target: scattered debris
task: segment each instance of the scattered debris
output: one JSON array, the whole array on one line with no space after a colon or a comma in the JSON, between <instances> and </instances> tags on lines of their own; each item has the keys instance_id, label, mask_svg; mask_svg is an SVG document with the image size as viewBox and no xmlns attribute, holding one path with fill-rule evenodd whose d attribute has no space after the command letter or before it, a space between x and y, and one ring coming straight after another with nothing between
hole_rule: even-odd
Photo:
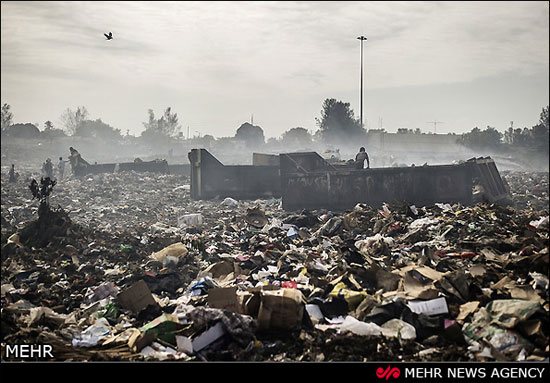
<instances>
[{"instance_id":1,"label":"scattered debris","mask_svg":"<svg viewBox=\"0 0 550 383\"><path fill-rule=\"evenodd\" d=\"M362 203L345 211L314 210L284 211L280 199L239 200L223 195L209 201L192 200L187 182L179 175L120 171L65 180L48 193L48 209L39 206L46 198L32 199L27 186L20 183L7 185L7 175L2 174L2 344L43 343L54 344L55 360L363 361L367 360L440 361L540 360L548 357L548 274L549 248L548 173L503 172L515 206L482 203L470 206L445 203L425 206L390 203L374 208Z\"/></svg>"}]
</instances>

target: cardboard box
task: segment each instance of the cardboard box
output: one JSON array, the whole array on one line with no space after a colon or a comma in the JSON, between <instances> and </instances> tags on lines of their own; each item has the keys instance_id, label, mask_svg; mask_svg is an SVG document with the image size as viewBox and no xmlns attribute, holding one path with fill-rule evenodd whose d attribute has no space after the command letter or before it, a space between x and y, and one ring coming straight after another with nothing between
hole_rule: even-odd
<instances>
[{"instance_id":1,"label":"cardboard box","mask_svg":"<svg viewBox=\"0 0 550 383\"><path fill-rule=\"evenodd\" d=\"M209 306L251 316L257 318L259 329L276 328L292 329L299 326L302 320L305 304L305 300L300 290L291 288L281 288L269 285L256 288L251 288L244 292L237 291L235 287L227 288L210 289L208 297Z\"/></svg>"},{"instance_id":2,"label":"cardboard box","mask_svg":"<svg viewBox=\"0 0 550 383\"><path fill-rule=\"evenodd\" d=\"M135 353L140 352L144 347L149 345L155 340L155 336L153 333L145 334L135 328L133 334L129 337L128 342L128 347Z\"/></svg>"},{"instance_id":3,"label":"cardboard box","mask_svg":"<svg viewBox=\"0 0 550 383\"><path fill-rule=\"evenodd\" d=\"M156 302L153 297L145 281L141 280L136 283L127 289L123 291L117 295L117 299L120 305L124 308L130 310L135 313L138 313L149 305L156 305Z\"/></svg>"},{"instance_id":4,"label":"cardboard box","mask_svg":"<svg viewBox=\"0 0 550 383\"><path fill-rule=\"evenodd\" d=\"M276 328L292 329L297 327L301 324L302 320L305 300L301 291L296 289L283 288L277 290L267 291L261 291L261 301L258 313L258 325L259 329Z\"/></svg>"},{"instance_id":5,"label":"cardboard box","mask_svg":"<svg viewBox=\"0 0 550 383\"><path fill-rule=\"evenodd\" d=\"M237 292L238 308L240 314L248 315L256 318L260 307L261 300L260 291L255 293L250 291L243 292Z\"/></svg>"},{"instance_id":6,"label":"cardboard box","mask_svg":"<svg viewBox=\"0 0 550 383\"><path fill-rule=\"evenodd\" d=\"M239 310L239 306L237 296L237 287L230 287L228 288L212 288L208 290L208 303L210 307L215 308L221 309L237 313Z\"/></svg>"}]
</instances>

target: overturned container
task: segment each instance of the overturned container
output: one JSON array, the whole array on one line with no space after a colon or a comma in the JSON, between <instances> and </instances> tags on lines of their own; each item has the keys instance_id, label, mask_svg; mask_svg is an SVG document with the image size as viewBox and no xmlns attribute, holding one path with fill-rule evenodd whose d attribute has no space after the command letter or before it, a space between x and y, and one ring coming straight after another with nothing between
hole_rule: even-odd
<instances>
[{"instance_id":1,"label":"overturned container","mask_svg":"<svg viewBox=\"0 0 550 383\"><path fill-rule=\"evenodd\" d=\"M331 164L315 152L285 153L278 156L254 154L254 162L263 165L224 165L205 149L192 149L189 155L191 166L191 198L198 200L231 197L237 199L269 198L282 196L282 205L285 210L316 209L344 210L352 208L358 203L364 203L377 208L385 203L399 202L419 206L432 205L436 203L458 203L469 205L479 202L500 203L505 204L510 202L510 196L494 162L490 157L482 158L474 158L460 164L444 165L360 169L356 169L353 163Z\"/></svg>"},{"instance_id":2,"label":"overturned container","mask_svg":"<svg viewBox=\"0 0 550 383\"><path fill-rule=\"evenodd\" d=\"M230 197L236 199L272 198L280 196L280 186L279 167L272 162L265 160L266 165L224 165L205 149L192 149L188 155L191 166L191 198L198 200L205 200L215 198L223 198Z\"/></svg>"},{"instance_id":3,"label":"overturned container","mask_svg":"<svg viewBox=\"0 0 550 383\"><path fill-rule=\"evenodd\" d=\"M320 209L343 210L352 208L358 203L365 203L376 208L385 203L400 202L418 206L432 205L436 203L458 203L469 205L476 202L509 203L509 194L492 158L474 158L457 165L413 166L409 167L356 169L346 166L331 165L315 152L309 153L292 153L280 155L281 185L283 208L287 210L308 209ZM479 192L475 200L473 190L477 184Z\"/></svg>"}]
</instances>

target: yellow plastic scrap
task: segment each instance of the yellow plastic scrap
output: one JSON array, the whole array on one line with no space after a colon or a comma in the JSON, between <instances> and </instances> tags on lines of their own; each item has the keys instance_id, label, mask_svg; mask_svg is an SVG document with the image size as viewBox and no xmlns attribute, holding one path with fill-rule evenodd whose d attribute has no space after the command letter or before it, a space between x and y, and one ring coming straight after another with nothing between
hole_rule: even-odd
<instances>
[{"instance_id":1,"label":"yellow plastic scrap","mask_svg":"<svg viewBox=\"0 0 550 383\"><path fill-rule=\"evenodd\" d=\"M350 290L346 284L341 282L334 286L333 290L330 292L329 296L345 299L348 304L350 311L356 308L358 304L362 302L364 298L368 296L367 292L361 291L356 291Z\"/></svg>"}]
</instances>

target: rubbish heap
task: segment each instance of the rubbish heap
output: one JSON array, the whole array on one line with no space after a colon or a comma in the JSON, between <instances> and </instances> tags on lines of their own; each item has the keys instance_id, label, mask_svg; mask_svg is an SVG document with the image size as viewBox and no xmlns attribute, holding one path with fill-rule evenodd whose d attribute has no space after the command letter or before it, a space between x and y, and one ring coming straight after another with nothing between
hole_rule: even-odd
<instances>
[{"instance_id":1,"label":"rubbish heap","mask_svg":"<svg viewBox=\"0 0 550 383\"><path fill-rule=\"evenodd\" d=\"M385 205L377 210L361 203L347 211L283 211L280 199L239 201L223 196L218 200L194 201L189 197L189 180L181 176L125 172L65 180L55 185L49 204L67 216L62 236L58 232L45 243L29 245L20 234L37 219L38 204L28 192L29 172L17 184L7 184L7 172L2 172L1 338L2 348L12 344L51 344L55 360L295 361L511 361L548 359L549 351L548 243L549 239L548 173L503 172L511 190L516 207L482 204L470 206L439 204L432 206Z\"/></svg>"}]
</instances>

